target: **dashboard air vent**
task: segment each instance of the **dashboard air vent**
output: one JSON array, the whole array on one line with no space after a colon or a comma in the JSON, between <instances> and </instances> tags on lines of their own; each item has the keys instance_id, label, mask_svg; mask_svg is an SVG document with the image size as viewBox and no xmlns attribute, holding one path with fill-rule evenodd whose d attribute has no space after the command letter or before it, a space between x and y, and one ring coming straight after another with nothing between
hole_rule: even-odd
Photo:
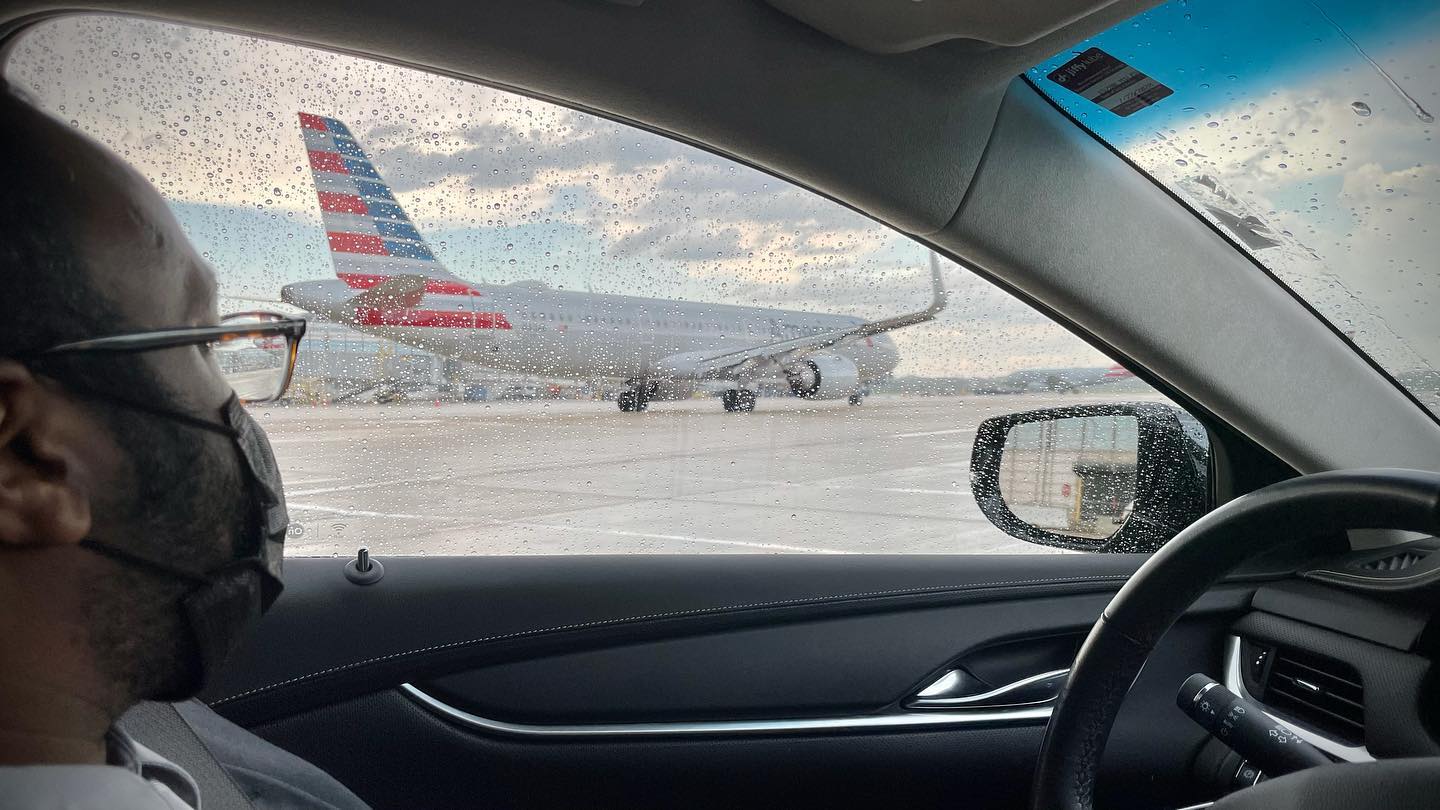
<instances>
[{"instance_id":1,"label":"dashboard air vent","mask_svg":"<svg viewBox=\"0 0 1440 810\"><path fill-rule=\"evenodd\" d=\"M1396 572L1406 570L1427 557L1424 552L1404 551L1389 556L1367 562L1360 566L1363 569L1371 571L1388 572Z\"/></svg>"},{"instance_id":2,"label":"dashboard air vent","mask_svg":"<svg viewBox=\"0 0 1440 810\"><path fill-rule=\"evenodd\" d=\"M1354 668L1345 663L1306 652L1281 647L1274 650L1272 663L1266 675L1262 700L1272 708L1350 744L1362 744L1364 737L1364 697L1361 677Z\"/></svg>"}]
</instances>

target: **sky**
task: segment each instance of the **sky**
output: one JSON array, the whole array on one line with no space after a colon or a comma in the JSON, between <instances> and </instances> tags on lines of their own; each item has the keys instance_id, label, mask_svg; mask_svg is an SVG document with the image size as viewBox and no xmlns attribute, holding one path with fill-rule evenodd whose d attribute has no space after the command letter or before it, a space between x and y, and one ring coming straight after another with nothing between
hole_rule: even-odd
<instances>
[{"instance_id":1,"label":"sky","mask_svg":"<svg viewBox=\"0 0 1440 810\"><path fill-rule=\"evenodd\" d=\"M1086 125L1183 196L1204 200L1204 188L1192 181L1203 175L1215 179L1246 212L1269 224L1283 242L1253 254L1393 373L1410 374L1440 369L1440 161L1440 129L1432 118L1440 113L1440 5L1416 0L1272 0L1263 5L1235 0L1194 0L1163 5L1038 65L1030 77ZM1175 90L1174 95L1128 117L1119 117L1044 79L1046 74L1090 46L1098 46ZM1429 381L1440 392L1440 374Z\"/></svg>"},{"instance_id":2,"label":"sky","mask_svg":"<svg viewBox=\"0 0 1440 810\"><path fill-rule=\"evenodd\" d=\"M45 107L113 148L157 184L192 240L216 269L223 294L273 300L284 283L333 275L296 115L304 110L345 120L447 269L472 282L501 283L532 279L571 289L881 317L922 308L931 299L926 251L915 242L847 208L754 169L657 135L537 100L392 65L280 43L121 17L72 17L42 24L17 44L5 72ZM999 375L1024 368L1109 365L1111 361L1057 325L971 273L942 259L952 304L939 321L895 332L902 358L897 374L931 376Z\"/></svg>"},{"instance_id":3,"label":"sky","mask_svg":"<svg viewBox=\"0 0 1440 810\"><path fill-rule=\"evenodd\" d=\"M215 266L226 295L274 298L282 284L332 274L295 115L301 109L346 120L447 268L466 279L493 284L535 278L557 287L882 317L917 308L929 299L923 248L851 210L752 169L656 135L551 104L413 70L286 44L119 17L71 17L38 25L13 51L6 73L61 117L116 149L161 188L187 232ZM1250 211L1289 235L1284 246L1257 255L1393 370L1440 365L1436 211L1440 179L1433 123L1421 122L1309 1L1279 0L1261 6L1230 0L1175 0L1038 66L1031 78L1161 181L1180 187L1201 173L1217 178ZM937 323L898 331L903 373L945 377L1110 362L1077 338L967 271L945 262L953 305ZM1440 109L1436 11L1430 3L1330 0L1320 7L1430 110ZM1043 80L1045 73L1094 43L1173 87L1175 95L1122 119ZM1362 119L1351 105L1358 100L1371 109Z\"/></svg>"}]
</instances>

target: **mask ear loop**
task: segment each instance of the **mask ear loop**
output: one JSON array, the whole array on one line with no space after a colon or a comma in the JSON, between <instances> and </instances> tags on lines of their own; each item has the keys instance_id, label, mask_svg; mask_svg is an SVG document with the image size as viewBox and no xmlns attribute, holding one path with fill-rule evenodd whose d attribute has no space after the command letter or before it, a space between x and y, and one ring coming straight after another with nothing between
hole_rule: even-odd
<instances>
[{"instance_id":1,"label":"mask ear loop","mask_svg":"<svg viewBox=\"0 0 1440 810\"><path fill-rule=\"evenodd\" d=\"M238 445L240 434L232 425L213 422L196 416L140 402L106 391L101 390L87 383L64 380L64 384L93 398L111 402L136 411L175 421L229 438ZM167 564L133 552L91 539L83 539L77 545L106 557L157 573L169 575L196 584L203 584L207 582L206 574ZM233 392L225 406L228 420L229 408L238 400Z\"/></svg>"},{"instance_id":2,"label":"mask ear loop","mask_svg":"<svg viewBox=\"0 0 1440 810\"><path fill-rule=\"evenodd\" d=\"M136 411L175 421L229 438L240 458L243 473L251 482L251 496L258 502L261 525L249 527L246 534L254 537L255 549L244 549L247 557L259 553L267 544L275 542L271 524L275 505L283 504L282 493L276 492L255 467L251 449L246 447L245 433L233 423L239 418L252 422L233 390L221 408L223 423L212 422L196 416L140 402L94 387L87 383L62 380L64 384L95 398L112 402ZM83 540L79 545L113 559L128 562L151 571L169 574L193 583L207 584L208 573L199 573L175 567L94 540ZM278 596L278 588L265 599L265 608ZM271 577L278 577L278 566L273 570L261 563ZM288 516L282 509L280 522L288 526ZM266 466L274 464L272 455Z\"/></svg>"}]
</instances>

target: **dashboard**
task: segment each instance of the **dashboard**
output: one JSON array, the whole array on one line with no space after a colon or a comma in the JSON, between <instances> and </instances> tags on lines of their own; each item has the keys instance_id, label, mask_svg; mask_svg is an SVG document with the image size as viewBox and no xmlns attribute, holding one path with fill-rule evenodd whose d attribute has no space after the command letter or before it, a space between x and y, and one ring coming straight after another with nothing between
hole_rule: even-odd
<instances>
[{"instance_id":1,"label":"dashboard","mask_svg":"<svg viewBox=\"0 0 1440 810\"><path fill-rule=\"evenodd\" d=\"M1229 628L1223 671L1217 678L1231 693L1260 706L1268 716L1336 762L1355 762L1440 755L1440 698L1436 694L1435 662L1440 651L1440 622L1435 621L1440 599L1440 539L1429 538L1391 547L1349 553L1326 559L1301 571L1298 578L1264 585L1255 591L1250 610ZM1225 792L1242 789L1268 778L1262 769L1213 737L1195 754L1195 777Z\"/></svg>"}]
</instances>

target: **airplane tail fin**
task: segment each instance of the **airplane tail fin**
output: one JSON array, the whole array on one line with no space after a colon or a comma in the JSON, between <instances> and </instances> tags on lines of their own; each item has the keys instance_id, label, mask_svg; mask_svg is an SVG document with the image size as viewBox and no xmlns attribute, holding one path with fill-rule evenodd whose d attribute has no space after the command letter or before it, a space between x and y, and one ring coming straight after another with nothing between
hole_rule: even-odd
<instances>
[{"instance_id":1,"label":"airplane tail fin","mask_svg":"<svg viewBox=\"0 0 1440 810\"><path fill-rule=\"evenodd\" d=\"M398 276L426 278L425 292L465 295L478 295L470 286L447 271L424 240L370 160L344 123L334 118L300 112L299 120L336 275L358 291L375 288Z\"/></svg>"}]
</instances>

